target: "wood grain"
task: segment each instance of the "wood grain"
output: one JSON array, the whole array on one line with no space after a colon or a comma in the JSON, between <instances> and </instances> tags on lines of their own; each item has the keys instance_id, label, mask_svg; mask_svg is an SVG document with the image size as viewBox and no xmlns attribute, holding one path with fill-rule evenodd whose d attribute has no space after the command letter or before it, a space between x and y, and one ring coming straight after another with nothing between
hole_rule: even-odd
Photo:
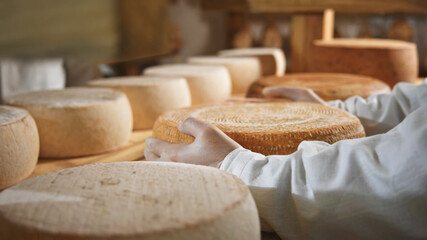
<instances>
[{"instance_id":1,"label":"wood grain","mask_svg":"<svg viewBox=\"0 0 427 240\"><path fill-rule=\"evenodd\" d=\"M113 162L130 161L140 160L144 158L145 139L153 135L151 130L144 130L142 131L134 131L129 142L126 146L121 149L115 151L109 152L102 154L84 157L77 158L57 159L41 159L40 158L35 170L31 176L32 177L44 174L50 172L62 169L85 165L88 164Z\"/></svg>"}]
</instances>

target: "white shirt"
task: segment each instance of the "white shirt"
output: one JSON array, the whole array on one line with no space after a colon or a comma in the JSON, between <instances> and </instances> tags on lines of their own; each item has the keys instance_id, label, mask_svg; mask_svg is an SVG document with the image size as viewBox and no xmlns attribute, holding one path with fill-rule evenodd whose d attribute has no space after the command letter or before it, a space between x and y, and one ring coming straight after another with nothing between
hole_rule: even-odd
<instances>
[{"instance_id":1,"label":"white shirt","mask_svg":"<svg viewBox=\"0 0 427 240\"><path fill-rule=\"evenodd\" d=\"M404 83L398 84L391 93L372 96L367 99L352 97L344 102L338 101L328 102L330 106L341 108L358 116L364 126L368 137L341 141L333 144L317 141L303 141L294 154L265 156L242 148L236 149L225 158L220 168L238 176L248 185L257 205L263 231L273 231L284 239L427 239L427 79L420 86Z\"/></svg>"}]
</instances>

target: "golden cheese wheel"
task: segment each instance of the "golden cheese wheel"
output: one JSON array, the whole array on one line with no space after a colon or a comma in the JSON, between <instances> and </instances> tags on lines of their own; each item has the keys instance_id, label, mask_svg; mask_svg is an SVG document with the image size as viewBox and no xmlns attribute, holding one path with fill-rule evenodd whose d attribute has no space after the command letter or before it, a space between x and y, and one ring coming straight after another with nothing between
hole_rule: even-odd
<instances>
[{"instance_id":1,"label":"golden cheese wheel","mask_svg":"<svg viewBox=\"0 0 427 240\"><path fill-rule=\"evenodd\" d=\"M352 96L357 95L366 98L373 94L386 93L390 92L390 87L385 83L379 80L370 77L358 75L348 74L324 73L296 73L294 74L288 74L281 77L271 76L262 78L251 85L251 86L247 93L247 97L256 98L262 98L264 97L262 92L265 87L285 86L292 87L299 87L310 88L320 97L326 101L333 100L344 100Z\"/></svg>"},{"instance_id":2,"label":"golden cheese wheel","mask_svg":"<svg viewBox=\"0 0 427 240\"><path fill-rule=\"evenodd\" d=\"M314 41L313 58L309 68L309 72L324 72L347 73L357 74L369 76L382 80L392 87L399 82L415 82L418 75L418 63L417 48L414 43L396 40L384 39L335 39L331 40L318 40Z\"/></svg>"},{"instance_id":3,"label":"golden cheese wheel","mask_svg":"<svg viewBox=\"0 0 427 240\"><path fill-rule=\"evenodd\" d=\"M119 163L105 163L89 165L57 171L29 179L0 193L0 239L12 239L16 240L39 239L47 240L60 239L86 240L90 239L147 240L196 240L239 239L256 240L260 239L260 226L256 206L247 186L238 177L214 168L187 164L159 162L123 162Z\"/></svg>"},{"instance_id":4,"label":"golden cheese wheel","mask_svg":"<svg viewBox=\"0 0 427 240\"><path fill-rule=\"evenodd\" d=\"M154 137L173 143L191 143L194 139L193 137L182 133L178 130L178 124L190 116L214 125L221 129L226 134L244 147L253 151L267 155L274 154L289 154L295 151L300 143L305 140L318 140L333 143L343 139L356 138L365 136L364 130L358 118L342 110L318 104L305 103L270 102L268 103L235 103L194 107L167 112L161 115L154 125L153 132Z\"/></svg>"},{"instance_id":5,"label":"golden cheese wheel","mask_svg":"<svg viewBox=\"0 0 427 240\"><path fill-rule=\"evenodd\" d=\"M162 112L184 107L189 107L191 104L191 97L187 82L184 78L161 77L131 76L129 77L121 77L95 80L88 83L89 86L110 88L125 93L129 100L132 109L133 117L133 129L151 129L155 121Z\"/></svg>"},{"instance_id":6,"label":"golden cheese wheel","mask_svg":"<svg viewBox=\"0 0 427 240\"><path fill-rule=\"evenodd\" d=\"M6 106L0 106L0 189L2 189L18 182L29 176L33 171L37 162L39 150L39 139L36 125L32 117L25 110Z\"/></svg>"},{"instance_id":7,"label":"golden cheese wheel","mask_svg":"<svg viewBox=\"0 0 427 240\"><path fill-rule=\"evenodd\" d=\"M286 59L284 53L280 48L275 48L260 47L256 48L243 48L223 50L218 53L219 56L228 57L257 57L261 63L262 75L267 76L272 75L281 76L285 73L286 67Z\"/></svg>"},{"instance_id":8,"label":"golden cheese wheel","mask_svg":"<svg viewBox=\"0 0 427 240\"><path fill-rule=\"evenodd\" d=\"M108 89L88 88L70 88L61 90L49 90L30 92L9 97L4 100L6 104L24 108L31 114L37 124L40 140L40 156L51 158L56 157L60 158L81 156L101 153L117 149L126 144L130 137L132 129L132 113L128 100L124 94L120 92Z\"/></svg>"}]
</instances>

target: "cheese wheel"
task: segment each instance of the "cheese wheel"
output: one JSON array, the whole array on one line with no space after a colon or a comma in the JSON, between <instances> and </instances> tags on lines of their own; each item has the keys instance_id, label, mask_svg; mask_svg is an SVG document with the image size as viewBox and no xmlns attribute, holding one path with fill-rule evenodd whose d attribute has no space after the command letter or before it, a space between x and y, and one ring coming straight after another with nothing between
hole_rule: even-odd
<instances>
[{"instance_id":1,"label":"cheese wheel","mask_svg":"<svg viewBox=\"0 0 427 240\"><path fill-rule=\"evenodd\" d=\"M129 103L125 95L119 92L108 89L74 88L69 88L62 90L49 90L25 93L9 97L5 99L5 103L11 105L24 108L29 111L37 124L40 140L40 156L49 158L51 157L60 158L81 156L101 153L117 149L125 144L130 137L132 128L132 114Z\"/></svg>"},{"instance_id":2,"label":"cheese wheel","mask_svg":"<svg viewBox=\"0 0 427 240\"><path fill-rule=\"evenodd\" d=\"M51 240L56 239L112 239L129 240L142 239L146 240L237 239L260 240L260 229L256 206L247 186L235 176L214 168L187 164L146 162L122 162L94 164L53 172L30 179L0 193L0 239L12 239L16 240L35 239Z\"/></svg>"},{"instance_id":3,"label":"cheese wheel","mask_svg":"<svg viewBox=\"0 0 427 240\"><path fill-rule=\"evenodd\" d=\"M290 74L280 77L273 76L265 77L252 84L247 94L247 97L258 98L263 98L264 96L262 92L265 87L283 86L296 87L303 87L312 89L320 97L326 101L333 100L344 100L352 96L357 95L366 98L373 94L386 93L390 92L390 87L385 83L379 80L369 77L359 75L326 73L297 73L295 74Z\"/></svg>"},{"instance_id":4,"label":"cheese wheel","mask_svg":"<svg viewBox=\"0 0 427 240\"><path fill-rule=\"evenodd\" d=\"M134 76L130 77L124 77L95 80L88 83L89 86L98 87L105 87L120 91L126 94L131 106L133 115L133 129L151 129L155 121L161 113L178 108L187 107L191 105L191 97L187 82L184 78L153 77Z\"/></svg>"},{"instance_id":5,"label":"cheese wheel","mask_svg":"<svg viewBox=\"0 0 427 240\"><path fill-rule=\"evenodd\" d=\"M318 40L314 41L313 58L312 63L309 67L309 72L325 72L348 73L359 74L373 77L382 80L392 87L399 82L415 82L418 75L418 61L416 45L412 43L397 40L381 39L335 39L333 40Z\"/></svg>"},{"instance_id":6,"label":"cheese wheel","mask_svg":"<svg viewBox=\"0 0 427 240\"><path fill-rule=\"evenodd\" d=\"M231 58L227 57L208 56L200 57L189 57L188 62L192 64L211 65L221 65L227 68L230 74L231 79L232 83L232 94L246 93L249 87L252 83L260 78L262 73L261 70L261 66L258 58L252 57Z\"/></svg>"},{"instance_id":7,"label":"cheese wheel","mask_svg":"<svg viewBox=\"0 0 427 240\"><path fill-rule=\"evenodd\" d=\"M178 130L178 124L182 121L191 116L216 126L241 145L246 148L265 155L276 154L289 154L297 150L298 145L305 140L317 140L332 143L343 139L356 138L365 136L364 130L358 118L342 110L318 104L306 103L272 102L267 103L237 103L194 107L167 112L161 115L153 127L153 136L173 143L191 143L194 139L193 137L182 133Z\"/></svg>"},{"instance_id":8,"label":"cheese wheel","mask_svg":"<svg viewBox=\"0 0 427 240\"><path fill-rule=\"evenodd\" d=\"M29 176L33 171L37 162L39 150L39 139L36 125L32 117L25 110L6 106L0 106L0 189L2 189L18 182Z\"/></svg>"},{"instance_id":9,"label":"cheese wheel","mask_svg":"<svg viewBox=\"0 0 427 240\"><path fill-rule=\"evenodd\" d=\"M220 56L233 57L258 57L260 61L262 68L262 75L265 76L271 75L282 76L285 72L286 65L286 61L285 56L282 50L278 48L242 48L238 49L223 50L218 53Z\"/></svg>"},{"instance_id":10,"label":"cheese wheel","mask_svg":"<svg viewBox=\"0 0 427 240\"><path fill-rule=\"evenodd\" d=\"M231 96L231 81L230 76L226 68L222 66L205 66L186 64L170 64L166 65L157 66L146 68L143 75L152 76L182 77L186 78L190 91L193 105L205 103L217 103L223 101Z\"/></svg>"}]
</instances>

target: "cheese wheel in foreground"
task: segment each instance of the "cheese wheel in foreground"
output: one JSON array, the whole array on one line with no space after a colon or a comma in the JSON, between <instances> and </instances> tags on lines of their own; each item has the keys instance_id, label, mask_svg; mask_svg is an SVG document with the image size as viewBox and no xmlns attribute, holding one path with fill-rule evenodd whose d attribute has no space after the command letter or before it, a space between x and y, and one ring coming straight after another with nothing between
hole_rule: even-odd
<instances>
[{"instance_id":1,"label":"cheese wheel in foreground","mask_svg":"<svg viewBox=\"0 0 427 240\"><path fill-rule=\"evenodd\" d=\"M133 129L151 129L155 121L161 113L171 110L184 107L189 107L191 104L191 97L187 83L184 78L153 77L133 76L131 77L123 77L95 80L88 83L89 86L98 87L105 87L120 91L126 94L131 106L133 115Z\"/></svg>"},{"instance_id":2,"label":"cheese wheel in foreground","mask_svg":"<svg viewBox=\"0 0 427 240\"><path fill-rule=\"evenodd\" d=\"M252 83L260 78L262 74L261 69L260 61L255 57L244 57L236 58L213 56L202 56L198 57L189 57L188 62L192 64L209 65L216 65L225 66L229 71L232 83L232 93L235 94L242 93L246 93L249 87Z\"/></svg>"},{"instance_id":3,"label":"cheese wheel in foreground","mask_svg":"<svg viewBox=\"0 0 427 240\"><path fill-rule=\"evenodd\" d=\"M282 50L278 48L241 48L237 49L222 50L218 53L220 56L231 57L257 57L260 61L262 68L262 75L267 76L272 75L281 76L285 73L286 67L286 61L285 56Z\"/></svg>"},{"instance_id":4,"label":"cheese wheel in foreground","mask_svg":"<svg viewBox=\"0 0 427 240\"><path fill-rule=\"evenodd\" d=\"M304 103L272 102L268 103L236 103L195 107L171 111L161 115L154 125L153 132L154 137L173 143L190 143L195 139L178 131L178 124L182 121L191 116L216 126L241 145L246 148L265 155L278 154L289 154L297 150L298 145L305 140L316 140L331 143L344 139L356 138L365 136L364 130L358 118L342 110L318 104Z\"/></svg>"},{"instance_id":5,"label":"cheese wheel in foreground","mask_svg":"<svg viewBox=\"0 0 427 240\"><path fill-rule=\"evenodd\" d=\"M325 72L350 73L370 76L382 80L392 87L399 82L415 82L418 76L418 58L416 44L404 41L385 39L334 39L332 40L318 40L314 41L313 60L309 67L309 72Z\"/></svg>"},{"instance_id":6,"label":"cheese wheel in foreground","mask_svg":"<svg viewBox=\"0 0 427 240\"><path fill-rule=\"evenodd\" d=\"M37 162L39 150L39 139L36 125L32 117L25 110L21 109L4 106L0 106L0 185L0 189L2 189L18 182L29 176L33 171Z\"/></svg>"},{"instance_id":7,"label":"cheese wheel in foreground","mask_svg":"<svg viewBox=\"0 0 427 240\"><path fill-rule=\"evenodd\" d=\"M108 89L84 88L70 88L62 90L52 90L32 92L12 96L5 99L5 103L7 104L24 108L30 113L35 120L38 129L40 140L40 157L74 157L101 153L117 149L126 144L130 137L132 129L132 114L129 103L125 95L119 92Z\"/></svg>"},{"instance_id":8,"label":"cheese wheel in foreground","mask_svg":"<svg viewBox=\"0 0 427 240\"><path fill-rule=\"evenodd\" d=\"M293 74L288 74L281 77L271 76L262 78L251 85L246 97L254 97L263 98L264 96L262 92L265 87L283 86L294 87L303 87L311 89L324 100L328 101L331 100L344 100L352 96L357 95L366 98L373 94L386 93L390 92L390 87L385 83L379 80L369 77L359 75L328 73L297 73Z\"/></svg>"},{"instance_id":9,"label":"cheese wheel in foreground","mask_svg":"<svg viewBox=\"0 0 427 240\"><path fill-rule=\"evenodd\" d=\"M158 66L150 67L144 70L144 75L151 76L158 76L181 77L185 77L189 86L193 105L205 103L218 103L225 100L231 96L231 82L230 75L225 67L221 66L206 66L186 64L170 64Z\"/></svg>"},{"instance_id":10,"label":"cheese wheel in foreground","mask_svg":"<svg viewBox=\"0 0 427 240\"><path fill-rule=\"evenodd\" d=\"M33 239L51 240L56 239L70 239L79 240L83 239L158 240L221 240L236 239L255 240L260 239L260 229L256 206L247 186L235 176L215 168L185 164L160 162L122 162L94 164L52 172L25 181L0 193L0 239L12 239L16 240Z\"/></svg>"}]
</instances>

